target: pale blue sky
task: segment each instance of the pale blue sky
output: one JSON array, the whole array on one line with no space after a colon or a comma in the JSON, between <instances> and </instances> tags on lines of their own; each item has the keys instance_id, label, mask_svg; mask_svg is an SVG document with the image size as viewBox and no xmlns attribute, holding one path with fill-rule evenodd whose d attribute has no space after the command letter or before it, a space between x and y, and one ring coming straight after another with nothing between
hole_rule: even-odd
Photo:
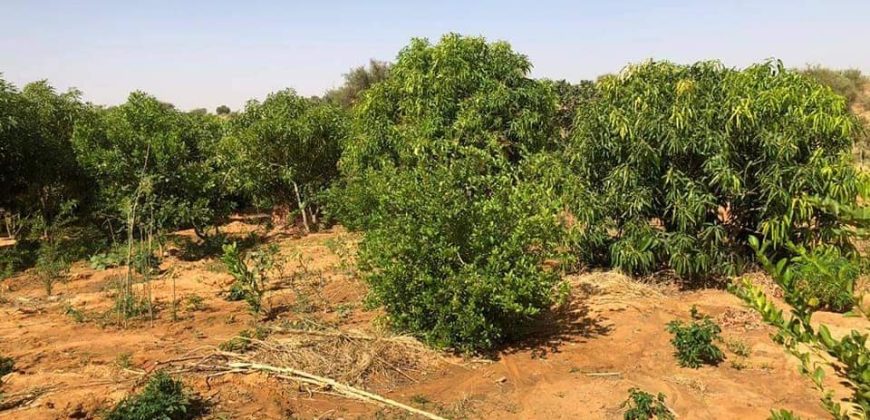
<instances>
[{"instance_id":1,"label":"pale blue sky","mask_svg":"<svg viewBox=\"0 0 870 420\"><path fill-rule=\"evenodd\" d=\"M773 56L791 66L820 63L833 67L856 67L870 74L870 0L842 1L542 1L336 1L126 1L32 1L0 0L0 74L19 86L32 80L47 79L58 88L79 87L90 101L103 104L122 103L131 90L142 89L186 109L226 104L236 110L249 98L261 98L272 91L291 86L304 95L315 95L341 83L341 73L372 58L390 60L414 36L436 38L450 31L509 41L515 49L531 57L536 77L561 78L576 81L619 70L624 64L650 58L687 62L705 59L720 59L728 66L743 66Z\"/></svg>"}]
</instances>

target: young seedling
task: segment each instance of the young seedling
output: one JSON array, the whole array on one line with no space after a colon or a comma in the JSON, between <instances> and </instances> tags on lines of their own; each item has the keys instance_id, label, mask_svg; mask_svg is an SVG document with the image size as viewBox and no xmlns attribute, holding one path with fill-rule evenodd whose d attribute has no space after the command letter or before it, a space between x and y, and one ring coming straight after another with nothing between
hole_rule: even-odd
<instances>
[{"instance_id":1,"label":"young seedling","mask_svg":"<svg viewBox=\"0 0 870 420\"><path fill-rule=\"evenodd\" d=\"M629 391L629 396L622 406L625 410L623 417L626 420L646 420L650 419L669 420L675 419L674 415L665 403L666 397L662 392L655 396L637 388L631 388Z\"/></svg>"},{"instance_id":2,"label":"young seedling","mask_svg":"<svg viewBox=\"0 0 870 420\"><path fill-rule=\"evenodd\" d=\"M725 358L724 353L716 346L715 342L722 341L720 334L721 328L707 316L701 316L694 305L691 310L693 321L687 324L677 320L668 323L667 330L675 336L671 341L676 350L675 354L681 367L699 368L703 364L717 365Z\"/></svg>"}]
</instances>

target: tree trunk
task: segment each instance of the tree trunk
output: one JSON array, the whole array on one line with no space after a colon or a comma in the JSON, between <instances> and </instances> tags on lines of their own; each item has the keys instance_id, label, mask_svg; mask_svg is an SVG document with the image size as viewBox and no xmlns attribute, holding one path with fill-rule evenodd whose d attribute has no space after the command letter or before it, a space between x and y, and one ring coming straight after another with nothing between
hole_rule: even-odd
<instances>
[{"instance_id":1,"label":"tree trunk","mask_svg":"<svg viewBox=\"0 0 870 420\"><path fill-rule=\"evenodd\" d=\"M294 182L293 184L298 206L301 212L304 226L306 234L310 232L310 226L309 228L307 213L304 202L301 199L297 183Z\"/></svg>"}]
</instances>

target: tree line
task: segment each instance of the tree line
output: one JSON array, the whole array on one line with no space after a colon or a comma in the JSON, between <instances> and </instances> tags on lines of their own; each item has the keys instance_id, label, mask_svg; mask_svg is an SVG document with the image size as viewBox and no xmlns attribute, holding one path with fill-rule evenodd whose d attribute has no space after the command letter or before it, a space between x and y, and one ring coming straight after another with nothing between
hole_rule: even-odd
<instances>
[{"instance_id":1,"label":"tree line","mask_svg":"<svg viewBox=\"0 0 870 420\"><path fill-rule=\"evenodd\" d=\"M19 89L0 79L0 201L6 233L18 242L0 251L0 269L10 272L48 261L79 258L120 239L190 227L207 240L230 213L252 208L281 210L308 231L337 222L364 233L359 250L360 269L376 302L386 309L393 327L414 333L433 345L464 350L489 349L517 336L530 321L566 297L562 272L609 266L638 276L667 270L690 282L739 274L757 263L748 238L760 236L782 257L796 247L833 246L854 256L853 233L830 209L831 203L854 207L866 189L866 176L854 166L851 149L863 132L845 97L807 72L792 70L773 60L737 70L712 61L684 65L658 60L629 65L618 73L576 84L530 78L531 61L505 43L448 33L436 43L416 38L389 64L374 61L347 74L345 85L318 98L305 98L290 90L276 92L234 113L222 106L215 114L181 111L143 92L133 92L123 105L105 107L84 103L78 91L58 93L43 81Z\"/></svg>"}]
</instances>

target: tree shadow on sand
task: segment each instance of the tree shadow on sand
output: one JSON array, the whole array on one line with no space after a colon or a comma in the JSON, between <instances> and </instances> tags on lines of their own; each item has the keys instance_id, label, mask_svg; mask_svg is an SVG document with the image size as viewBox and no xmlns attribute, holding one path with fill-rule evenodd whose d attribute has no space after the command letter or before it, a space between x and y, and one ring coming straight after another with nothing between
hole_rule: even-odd
<instances>
[{"instance_id":1,"label":"tree shadow on sand","mask_svg":"<svg viewBox=\"0 0 870 420\"><path fill-rule=\"evenodd\" d=\"M516 334L517 339L508 344L493 350L488 356L497 360L499 356L530 351L534 357L544 357L552 353L559 353L561 346L567 343L581 343L597 337L609 334L612 328L600 314L592 314L584 299L574 299L570 302L546 312L529 325Z\"/></svg>"}]
</instances>

